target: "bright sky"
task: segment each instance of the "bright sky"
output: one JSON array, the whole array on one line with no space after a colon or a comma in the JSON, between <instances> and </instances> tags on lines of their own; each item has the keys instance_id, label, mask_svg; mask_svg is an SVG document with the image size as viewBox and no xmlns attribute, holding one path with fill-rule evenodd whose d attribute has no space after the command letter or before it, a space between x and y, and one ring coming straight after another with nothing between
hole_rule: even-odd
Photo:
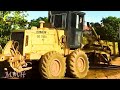
<instances>
[{"instance_id":1,"label":"bright sky","mask_svg":"<svg viewBox=\"0 0 120 90\"><path fill-rule=\"evenodd\" d=\"M88 22L99 22L103 19L102 18L110 16L114 16L120 18L120 11L81 11L86 13L85 17L85 21ZM36 19L40 17L48 17L48 11L28 11L29 16L27 17L28 21L33 20L31 19Z\"/></svg>"},{"instance_id":2,"label":"bright sky","mask_svg":"<svg viewBox=\"0 0 120 90\"><path fill-rule=\"evenodd\" d=\"M30 15L28 16L27 17L28 22L29 21L33 19L36 19L40 17L48 17L48 11L28 11L26 12Z\"/></svg>"}]
</instances>

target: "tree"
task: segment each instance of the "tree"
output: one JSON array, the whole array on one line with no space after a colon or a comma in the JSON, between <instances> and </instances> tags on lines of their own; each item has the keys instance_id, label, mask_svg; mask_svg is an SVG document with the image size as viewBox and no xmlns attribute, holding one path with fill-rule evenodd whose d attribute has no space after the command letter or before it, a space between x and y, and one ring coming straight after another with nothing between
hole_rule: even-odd
<instances>
[{"instance_id":1,"label":"tree","mask_svg":"<svg viewBox=\"0 0 120 90\"><path fill-rule=\"evenodd\" d=\"M27 20L24 18L28 16L27 15L26 11L0 11L0 43L3 48L4 46L7 42L8 41L12 30L18 29L21 28L21 29L26 27L24 26L27 24Z\"/></svg>"},{"instance_id":2,"label":"tree","mask_svg":"<svg viewBox=\"0 0 120 90\"><path fill-rule=\"evenodd\" d=\"M44 23L48 23L48 18L46 17L39 17L39 18L31 20L29 24L29 28L31 28L33 26L40 27L40 25L39 21L41 21L41 20L46 22Z\"/></svg>"},{"instance_id":3,"label":"tree","mask_svg":"<svg viewBox=\"0 0 120 90\"><path fill-rule=\"evenodd\" d=\"M104 19L103 17L101 21L103 25L102 27L100 23L92 23L92 24L94 27L98 35L99 34L101 37L101 39L111 41L118 41L118 32L120 20L120 18L110 16L105 18Z\"/></svg>"},{"instance_id":4,"label":"tree","mask_svg":"<svg viewBox=\"0 0 120 90\"><path fill-rule=\"evenodd\" d=\"M105 40L113 42L113 50L115 55L116 49L115 43L117 40L118 44L119 51L120 53L120 41L118 39L118 33L120 21L120 18L110 16L108 17L104 18L103 17L101 21L103 26L102 27L100 23L92 23L92 24L95 28L97 33L100 35L102 40Z\"/></svg>"},{"instance_id":5,"label":"tree","mask_svg":"<svg viewBox=\"0 0 120 90\"><path fill-rule=\"evenodd\" d=\"M118 33L120 21L120 18L110 16L106 18L104 18L100 21L104 24L104 28L103 28L106 33L107 39L108 40L114 41L118 41Z\"/></svg>"}]
</instances>

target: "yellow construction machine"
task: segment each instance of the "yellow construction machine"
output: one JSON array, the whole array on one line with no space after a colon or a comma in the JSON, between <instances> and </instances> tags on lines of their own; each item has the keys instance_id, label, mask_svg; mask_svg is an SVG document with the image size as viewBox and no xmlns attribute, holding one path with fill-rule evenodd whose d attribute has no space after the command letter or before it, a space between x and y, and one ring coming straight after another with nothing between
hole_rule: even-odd
<instances>
[{"instance_id":1,"label":"yellow construction machine","mask_svg":"<svg viewBox=\"0 0 120 90\"><path fill-rule=\"evenodd\" d=\"M8 42L4 48L1 55L0 56L0 62L4 62L7 61L12 69L17 72L20 72L32 69L36 66L42 78L49 79L60 79L64 78L65 74L71 77L71 76L75 78L83 78L86 76L89 69L89 66L93 64L97 64L103 62L109 64L110 59L111 61L110 54L110 50L108 46L104 46L100 43L100 39L95 32L94 28L90 28L92 29L95 37L96 45L94 42L86 44L87 45L82 46L82 42L84 21L84 17L85 13L80 11L49 11L48 17L51 27L46 27L45 24L47 24L43 21L40 21L40 26L39 28L35 27L30 28L32 29L26 30L16 30L12 32L10 41L8 41ZM37 64L33 64L29 67L25 67L23 66L27 66L27 62L33 62L37 60ZM95 61L92 59L96 59ZM37 76L32 76L35 77Z\"/></svg>"}]
</instances>

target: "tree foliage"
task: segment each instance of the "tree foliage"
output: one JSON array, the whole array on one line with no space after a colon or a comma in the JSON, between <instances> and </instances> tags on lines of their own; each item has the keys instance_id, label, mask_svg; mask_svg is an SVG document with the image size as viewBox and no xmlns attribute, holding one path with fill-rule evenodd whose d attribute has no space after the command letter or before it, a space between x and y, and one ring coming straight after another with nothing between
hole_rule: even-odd
<instances>
[{"instance_id":1,"label":"tree foliage","mask_svg":"<svg viewBox=\"0 0 120 90\"><path fill-rule=\"evenodd\" d=\"M40 25L39 21L45 21L46 24L48 22L48 18L46 17L39 17L39 18L31 20L29 24L29 28L31 28L33 26L40 27Z\"/></svg>"},{"instance_id":2,"label":"tree foliage","mask_svg":"<svg viewBox=\"0 0 120 90\"><path fill-rule=\"evenodd\" d=\"M110 17L102 18L101 23L102 21L102 25L99 23L92 23L92 24L94 27L98 35L99 34L101 37L101 39L111 41L117 41L118 39L118 33L120 21L120 18L109 16Z\"/></svg>"},{"instance_id":3,"label":"tree foliage","mask_svg":"<svg viewBox=\"0 0 120 90\"><path fill-rule=\"evenodd\" d=\"M9 39L11 31L15 29L17 29L22 28L20 29L25 28L26 23L27 25L27 20L24 18L27 17L27 12L25 11L0 11L0 45L2 45L2 48L4 46Z\"/></svg>"}]
</instances>

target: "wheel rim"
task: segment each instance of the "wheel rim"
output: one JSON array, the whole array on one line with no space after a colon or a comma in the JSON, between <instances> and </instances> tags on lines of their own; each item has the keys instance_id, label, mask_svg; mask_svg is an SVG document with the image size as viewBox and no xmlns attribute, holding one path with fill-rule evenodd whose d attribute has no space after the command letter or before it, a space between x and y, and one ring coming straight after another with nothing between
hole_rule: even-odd
<instances>
[{"instance_id":1,"label":"wheel rim","mask_svg":"<svg viewBox=\"0 0 120 90\"><path fill-rule=\"evenodd\" d=\"M50 65L50 73L54 76L58 76L61 70L61 65L59 60L57 59L56 59L52 61Z\"/></svg>"},{"instance_id":2,"label":"wheel rim","mask_svg":"<svg viewBox=\"0 0 120 90\"><path fill-rule=\"evenodd\" d=\"M83 72L85 69L85 62L83 58L81 57L79 57L77 61L77 65L79 72Z\"/></svg>"}]
</instances>

